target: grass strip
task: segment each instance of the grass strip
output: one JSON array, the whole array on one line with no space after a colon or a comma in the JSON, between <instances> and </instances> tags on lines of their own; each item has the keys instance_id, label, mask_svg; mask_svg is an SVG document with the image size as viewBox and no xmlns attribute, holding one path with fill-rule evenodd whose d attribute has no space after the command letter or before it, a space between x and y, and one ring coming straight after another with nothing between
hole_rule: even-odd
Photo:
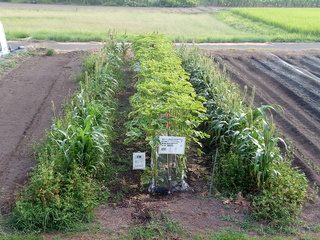
<instances>
[{"instance_id":1,"label":"grass strip","mask_svg":"<svg viewBox=\"0 0 320 240\"><path fill-rule=\"evenodd\" d=\"M229 26L242 31L242 32L247 34L251 42L306 42L319 41L319 37L317 35L313 35L300 32L293 32L283 28L283 27L272 24L268 21L262 21L254 19L243 14L238 14L237 10L241 11L246 9L235 9L231 10L221 11L215 14L216 18L225 23ZM285 10L280 9L284 12Z\"/></svg>"},{"instance_id":2,"label":"grass strip","mask_svg":"<svg viewBox=\"0 0 320 240\"><path fill-rule=\"evenodd\" d=\"M228 7L319 7L320 5L319 1L315 0L201 0L201 3L205 5L221 6Z\"/></svg>"},{"instance_id":3,"label":"grass strip","mask_svg":"<svg viewBox=\"0 0 320 240\"><path fill-rule=\"evenodd\" d=\"M7 40L16 40L24 38L28 38L42 40L67 41L103 41L107 38L106 31L111 30L116 32L118 40L123 40L126 36L126 40L133 41L134 37L140 34L155 32L165 34L171 41L180 42L243 42L294 41L319 41L319 35L311 34L304 32L291 32L280 27L276 27L271 23L251 20L233 12L228 14L228 12L222 13L218 12L206 13L157 12L153 11L114 11L80 10L18 9L6 9L0 9L1 20L6 30ZM308 10L300 9L301 14ZM280 9L279 15L286 10ZM314 25L318 22L314 20Z\"/></svg>"},{"instance_id":4,"label":"grass strip","mask_svg":"<svg viewBox=\"0 0 320 240\"><path fill-rule=\"evenodd\" d=\"M254 9L250 8L245 9L231 9L232 12L255 21L261 22L282 29L291 33L296 33L306 35L319 35L320 31L320 27L318 23L320 20L320 10L316 8L303 8L305 9L293 8L286 9L280 8L256 8Z\"/></svg>"}]
</instances>

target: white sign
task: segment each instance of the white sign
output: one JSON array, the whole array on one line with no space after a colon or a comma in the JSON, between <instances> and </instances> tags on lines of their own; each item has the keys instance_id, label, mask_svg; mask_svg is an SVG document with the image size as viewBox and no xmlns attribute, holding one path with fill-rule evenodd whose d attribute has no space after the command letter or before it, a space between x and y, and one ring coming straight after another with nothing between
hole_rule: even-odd
<instances>
[{"instance_id":1,"label":"white sign","mask_svg":"<svg viewBox=\"0 0 320 240\"><path fill-rule=\"evenodd\" d=\"M8 47L5 34L3 26L0 20L0 56L7 54L10 52L8 48Z\"/></svg>"},{"instance_id":2,"label":"white sign","mask_svg":"<svg viewBox=\"0 0 320 240\"><path fill-rule=\"evenodd\" d=\"M145 152L135 152L137 153L133 153L133 170L142 170L146 168L146 157Z\"/></svg>"},{"instance_id":3,"label":"white sign","mask_svg":"<svg viewBox=\"0 0 320 240\"><path fill-rule=\"evenodd\" d=\"M165 136L160 136L159 139L161 144L159 147L159 154L184 154L185 152L185 142L186 138L184 137Z\"/></svg>"}]
</instances>

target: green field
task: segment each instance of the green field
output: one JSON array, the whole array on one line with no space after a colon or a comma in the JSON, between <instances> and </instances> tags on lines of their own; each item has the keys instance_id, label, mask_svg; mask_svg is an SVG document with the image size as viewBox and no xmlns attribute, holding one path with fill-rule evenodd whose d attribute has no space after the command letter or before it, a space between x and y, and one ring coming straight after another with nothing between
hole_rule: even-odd
<instances>
[{"instance_id":1,"label":"green field","mask_svg":"<svg viewBox=\"0 0 320 240\"><path fill-rule=\"evenodd\" d=\"M246 8L242 9L232 9L231 11L244 17L256 21L261 22L278 27L287 31L291 33L299 33L303 34L312 35L320 34L320 24L319 26L320 18L320 9L314 8L299 9L293 8L288 9L274 8Z\"/></svg>"},{"instance_id":2,"label":"green field","mask_svg":"<svg viewBox=\"0 0 320 240\"><path fill-rule=\"evenodd\" d=\"M175 12L135 11L119 11L70 10L28 9L12 9L0 8L0 19L4 26L8 40L15 40L25 38L44 40L67 41L103 41L106 37L108 31L116 32L119 38L127 37L126 39L130 41L135 34L156 32L166 34L171 40L179 42L272 42L301 42L320 41L319 33L320 29L318 24L320 9L238 9L216 12L197 13ZM274 18L277 16L287 16L282 18ZM313 13L312 17L306 17Z\"/></svg>"},{"instance_id":3,"label":"green field","mask_svg":"<svg viewBox=\"0 0 320 240\"><path fill-rule=\"evenodd\" d=\"M106 0L42 0L36 0L37 3L52 4L68 4L91 5L98 5L121 6L140 6L147 7L145 6L180 7L186 7L202 5L230 7L320 7L320 0ZM32 0L5 0L13 3L30 3Z\"/></svg>"},{"instance_id":4,"label":"green field","mask_svg":"<svg viewBox=\"0 0 320 240\"><path fill-rule=\"evenodd\" d=\"M201 0L202 3L205 4L216 6L220 6L239 7L319 7L320 3L318 0Z\"/></svg>"},{"instance_id":5,"label":"green field","mask_svg":"<svg viewBox=\"0 0 320 240\"><path fill-rule=\"evenodd\" d=\"M215 19L211 13L195 14L139 11L104 11L46 10L6 9L0 9L0 19L3 23L8 39L12 40L29 37L36 39L49 39L61 41L88 41L92 40L99 41L103 40L109 30L116 31L118 35L126 35L130 36L143 33L155 32L164 33L169 36L172 40L181 41L222 41L231 41L234 36L241 36L245 38L247 34L236 30L224 23Z\"/></svg>"}]
</instances>

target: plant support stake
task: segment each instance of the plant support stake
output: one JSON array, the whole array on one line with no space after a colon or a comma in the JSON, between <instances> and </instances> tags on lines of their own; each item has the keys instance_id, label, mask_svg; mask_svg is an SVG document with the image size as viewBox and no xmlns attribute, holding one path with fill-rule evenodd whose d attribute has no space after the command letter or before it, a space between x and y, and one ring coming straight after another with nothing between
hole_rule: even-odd
<instances>
[{"instance_id":1,"label":"plant support stake","mask_svg":"<svg viewBox=\"0 0 320 240\"><path fill-rule=\"evenodd\" d=\"M209 193L208 195L210 196L212 192L212 188L214 177L214 173L216 162L217 157L218 153L218 149L217 147L214 159L214 162L212 172L211 180L210 184Z\"/></svg>"}]
</instances>

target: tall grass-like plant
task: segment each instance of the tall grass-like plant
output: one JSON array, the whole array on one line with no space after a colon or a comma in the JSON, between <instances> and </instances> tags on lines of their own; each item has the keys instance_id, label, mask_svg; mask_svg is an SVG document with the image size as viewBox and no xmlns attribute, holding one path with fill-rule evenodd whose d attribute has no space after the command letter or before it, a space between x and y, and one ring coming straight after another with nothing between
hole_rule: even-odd
<instances>
[{"instance_id":1,"label":"tall grass-like plant","mask_svg":"<svg viewBox=\"0 0 320 240\"><path fill-rule=\"evenodd\" d=\"M270 105L253 108L254 92L251 98L251 103L248 107L245 103L246 91L242 96L237 86L231 83L224 70L222 72L219 65L215 64L212 59L202 55L196 50L188 51L182 47L180 53L183 60L183 66L190 75L190 81L196 89L197 93L207 99L206 103L208 120L202 123L201 130L210 135L210 140L205 143L211 150L219 148L219 154L216 166L216 189L228 194L235 194L240 191L247 194L255 193L253 199L256 210L256 216L275 222L282 223L286 222L287 213L292 213L291 220L297 217L301 211L301 205L306 195L307 180L304 175L297 172L290 167L291 159L285 158L281 155L278 142L283 141L279 136L272 118L267 116L266 110L275 110L275 106ZM262 214L257 213L266 206L266 210Z\"/></svg>"},{"instance_id":2,"label":"tall grass-like plant","mask_svg":"<svg viewBox=\"0 0 320 240\"><path fill-rule=\"evenodd\" d=\"M220 71L218 66L193 52L189 56L185 56L184 66L191 72L190 82L200 87L196 88L199 94L207 98L208 120L203 125L203 130L211 136L209 144L210 148L219 148L220 155L235 155L238 160L235 169L245 169L244 175L251 176L252 180L247 183L242 183L249 188L254 187L260 188L266 184L270 169L270 163L279 157L276 143L279 139L275 134L275 130L273 126L272 120L267 118L265 111L268 108L275 109L271 106L262 106L254 110L249 106L245 106L245 96L241 95L236 85L233 85L223 71L221 75L212 72ZM222 170L228 175L232 174L226 170ZM200 71L198 64L202 66ZM202 81L202 86L198 85ZM202 74L200 77L198 71Z\"/></svg>"}]
</instances>

